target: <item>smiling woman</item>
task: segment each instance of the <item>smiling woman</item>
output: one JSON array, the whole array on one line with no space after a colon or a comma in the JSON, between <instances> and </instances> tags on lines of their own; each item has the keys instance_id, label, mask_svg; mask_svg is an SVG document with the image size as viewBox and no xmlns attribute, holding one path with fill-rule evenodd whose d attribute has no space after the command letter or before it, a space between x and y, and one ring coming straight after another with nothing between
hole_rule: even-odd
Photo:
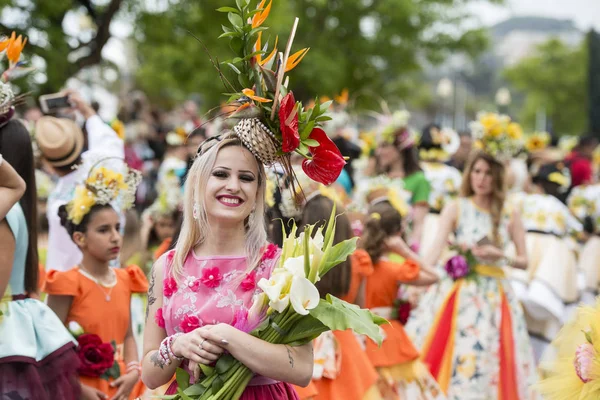
<instances>
[{"instance_id":1,"label":"smiling woman","mask_svg":"<svg viewBox=\"0 0 600 400\"><path fill-rule=\"evenodd\" d=\"M297 395L290 384L308 385L312 374L312 348L310 344L294 347L272 344L248 334L248 316L255 298L261 291L257 284L263 278L269 279L281 253L277 247L267 242L266 229L264 221L266 177L263 164L232 132L226 131L202 144L190 170L185 188L183 225L176 247L158 260L153 267L149 297L149 314L155 317L147 321L144 340L143 380L152 389L169 382L178 366L190 373L190 383L194 383L201 373L201 367L212 364L226 351L252 371L256 375L243 392L242 398L281 399L296 399ZM177 393L177 382L173 382L166 394Z\"/></svg>"}]
</instances>

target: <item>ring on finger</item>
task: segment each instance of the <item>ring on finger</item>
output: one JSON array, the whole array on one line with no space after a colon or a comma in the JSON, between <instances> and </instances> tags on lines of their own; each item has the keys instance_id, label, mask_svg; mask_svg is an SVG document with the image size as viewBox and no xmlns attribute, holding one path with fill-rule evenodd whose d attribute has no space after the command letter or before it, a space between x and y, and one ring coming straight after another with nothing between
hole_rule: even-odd
<instances>
[{"instance_id":1,"label":"ring on finger","mask_svg":"<svg viewBox=\"0 0 600 400\"><path fill-rule=\"evenodd\" d=\"M203 344L206 340L207 339L203 339L199 345L200 349L204 350L203 345Z\"/></svg>"}]
</instances>

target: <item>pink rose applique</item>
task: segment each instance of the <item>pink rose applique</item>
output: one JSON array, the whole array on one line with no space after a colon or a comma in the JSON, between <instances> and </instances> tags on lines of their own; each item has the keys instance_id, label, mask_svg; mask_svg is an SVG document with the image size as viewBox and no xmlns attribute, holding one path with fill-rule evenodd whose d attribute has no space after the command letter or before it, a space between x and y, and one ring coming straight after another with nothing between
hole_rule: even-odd
<instances>
[{"instance_id":1,"label":"pink rose applique","mask_svg":"<svg viewBox=\"0 0 600 400\"><path fill-rule=\"evenodd\" d=\"M200 280L204 285L210 288L218 287L222 279L222 276L217 266L212 268L204 268L202 271L202 276Z\"/></svg>"},{"instance_id":2,"label":"pink rose applique","mask_svg":"<svg viewBox=\"0 0 600 400\"><path fill-rule=\"evenodd\" d=\"M171 297L177 290L178 289L176 280L172 277L168 277L164 282L164 286L163 290L164 296L169 297Z\"/></svg>"},{"instance_id":3,"label":"pink rose applique","mask_svg":"<svg viewBox=\"0 0 600 400\"><path fill-rule=\"evenodd\" d=\"M188 285L191 291L196 292L200 289L200 285L204 282L201 281L201 279L196 279Z\"/></svg>"},{"instance_id":4,"label":"pink rose applique","mask_svg":"<svg viewBox=\"0 0 600 400\"><path fill-rule=\"evenodd\" d=\"M250 291L254 289L256 286L256 271L253 271L246 275L245 279L241 282L240 286L242 290L246 291Z\"/></svg>"},{"instance_id":5,"label":"pink rose applique","mask_svg":"<svg viewBox=\"0 0 600 400\"><path fill-rule=\"evenodd\" d=\"M163 310L161 306L156 312L155 317L155 321L158 326L162 328L165 328L165 321L163 315Z\"/></svg>"},{"instance_id":6,"label":"pink rose applique","mask_svg":"<svg viewBox=\"0 0 600 400\"><path fill-rule=\"evenodd\" d=\"M269 260L274 258L276 256L278 248L277 245L273 244L274 243L269 243L266 247L263 253L262 260L263 261Z\"/></svg>"},{"instance_id":7,"label":"pink rose applique","mask_svg":"<svg viewBox=\"0 0 600 400\"><path fill-rule=\"evenodd\" d=\"M194 315L185 315L180 325L181 330L185 333L188 333L200 327L202 322L199 317L198 317Z\"/></svg>"}]
</instances>

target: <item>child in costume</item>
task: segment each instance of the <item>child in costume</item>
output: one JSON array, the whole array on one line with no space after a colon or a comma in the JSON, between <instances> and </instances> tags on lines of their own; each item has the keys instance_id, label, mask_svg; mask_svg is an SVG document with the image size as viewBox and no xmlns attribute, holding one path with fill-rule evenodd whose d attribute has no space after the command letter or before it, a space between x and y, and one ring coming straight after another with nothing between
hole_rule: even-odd
<instances>
[{"instance_id":1,"label":"child in costume","mask_svg":"<svg viewBox=\"0 0 600 400\"><path fill-rule=\"evenodd\" d=\"M396 209L386 200L381 200L369 208L369 214L361 240L362 246L369 255L374 264L373 273L365 278L364 305L375 313L389 320L390 324L382 325L386 337L381 347L368 339L366 343L366 353L372 364L378 370L380 377L380 390L384 398L389 399L403 398L420 399L442 399L444 395L425 367L419 360L419 354L406 334L401 322L393 318L393 308L400 283L426 286L437 282L438 277L434 271L422 263L417 256L402 239L402 218ZM403 262L392 261L388 255L394 253L403 258Z\"/></svg>"},{"instance_id":2,"label":"child in costume","mask_svg":"<svg viewBox=\"0 0 600 400\"><path fill-rule=\"evenodd\" d=\"M378 375L361 344L351 330L341 331L326 332L314 341L315 361L312 381L318 393L317 399L327 400L344 399L382 399L377 385ZM358 248L352 256L316 283L322 298L329 294L351 302L364 299L364 279L373 273L373 266L367 252ZM320 193L311 198L304 206L301 219L303 225L326 224L332 211L334 200ZM334 244L353 237L350 221L338 204Z\"/></svg>"},{"instance_id":3,"label":"child in costume","mask_svg":"<svg viewBox=\"0 0 600 400\"><path fill-rule=\"evenodd\" d=\"M84 358L90 346L105 355L103 367L88 364L98 360L84 361L80 374L84 400L101 394L118 399L133 399L141 395L146 390L140 380L140 368L137 348L132 329L130 305L132 293L144 293L148 288L148 282L142 270L136 264L123 268L111 268L108 263L118 257L122 241L119 217L115 209L126 209L131 206L140 177L138 171L129 171L126 175L104 167L98 166L91 169L89 176L83 184L77 186L72 200L58 209L62 224L83 254L83 259L80 265L63 272L53 270L48 273L45 288L48 295L48 304L66 326L79 326L84 334L78 337L80 348L80 358Z\"/></svg>"},{"instance_id":4,"label":"child in costume","mask_svg":"<svg viewBox=\"0 0 600 400\"><path fill-rule=\"evenodd\" d=\"M535 364L522 310L505 277L502 266L507 264L517 268L527 267L524 233L518 214L508 215L503 204L504 165L486 151L478 150L472 154L465 171L460 198L443 209L440 226L432 251L425 256L428 263L436 263L450 235L454 231L456 245L463 251L472 254L450 259L446 266L447 276L425 293L417 309L412 312L406 330L421 353L421 357L449 399L496 399L505 400L538 398L530 387L536 380ZM516 254L514 258L506 257L503 250L509 239L515 242Z\"/></svg>"}]
</instances>

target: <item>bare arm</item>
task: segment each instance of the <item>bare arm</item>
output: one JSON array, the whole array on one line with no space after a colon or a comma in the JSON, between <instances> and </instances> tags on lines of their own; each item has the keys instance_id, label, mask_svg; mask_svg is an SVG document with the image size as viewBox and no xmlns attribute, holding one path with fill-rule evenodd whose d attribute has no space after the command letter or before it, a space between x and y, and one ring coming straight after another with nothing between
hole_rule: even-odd
<instances>
[{"instance_id":1,"label":"bare arm","mask_svg":"<svg viewBox=\"0 0 600 400\"><path fill-rule=\"evenodd\" d=\"M526 269L528 265L527 253L525 235L525 229L519 212L516 211L511 214L511 219L509 223L509 233L514 244L516 256L514 258L511 266L520 269Z\"/></svg>"},{"instance_id":2,"label":"bare arm","mask_svg":"<svg viewBox=\"0 0 600 400\"><path fill-rule=\"evenodd\" d=\"M416 243L420 244L422 237L425 218L429 211L429 206L425 203L419 203L413 206L414 213L413 216L413 224L411 238L411 242L412 244Z\"/></svg>"},{"instance_id":3,"label":"bare arm","mask_svg":"<svg viewBox=\"0 0 600 400\"><path fill-rule=\"evenodd\" d=\"M410 248L399 236L394 236L386 240L386 245L390 251L392 251L400 255L406 259L415 260L420 266L419 274L416 279L409 281L400 281L400 282L416 286L428 286L438 282L439 281L439 277L435 271L430 267L413 251Z\"/></svg>"},{"instance_id":4,"label":"bare arm","mask_svg":"<svg viewBox=\"0 0 600 400\"><path fill-rule=\"evenodd\" d=\"M0 157L0 219L4 219L9 211L15 203L19 201L26 189L26 185L24 181L12 167L8 162L2 160L1 154Z\"/></svg>"},{"instance_id":5,"label":"bare arm","mask_svg":"<svg viewBox=\"0 0 600 400\"><path fill-rule=\"evenodd\" d=\"M49 295L47 298L47 304L54 312L64 324L66 324L69 311L71 307L73 300L73 296L61 295Z\"/></svg>"},{"instance_id":6,"label":"bare arm","mask_svg":"<svg viewBox=\"0 0 600 400\"><path fill-rule=\"evenodd\" d=\"M0 223L0 300L4 295L12 272L15 248L16 245L14 236L6 220L3 219Z\"/></svg>"},{"instance_id":7,"label":"bare arm","mask_svg":"<svg viewBox=\"0 0 600 400\"><path fill-rule=\"evenodd\" d=\"M435 265L437 262L442 252L446 246L449 235L453 231L457 221L458 213L458 205L456 201L453 201L446 206L442 211L439 222L437 235L428 254L424 255L424 263L427 265Z\"/></svg>"}]
</instances>

